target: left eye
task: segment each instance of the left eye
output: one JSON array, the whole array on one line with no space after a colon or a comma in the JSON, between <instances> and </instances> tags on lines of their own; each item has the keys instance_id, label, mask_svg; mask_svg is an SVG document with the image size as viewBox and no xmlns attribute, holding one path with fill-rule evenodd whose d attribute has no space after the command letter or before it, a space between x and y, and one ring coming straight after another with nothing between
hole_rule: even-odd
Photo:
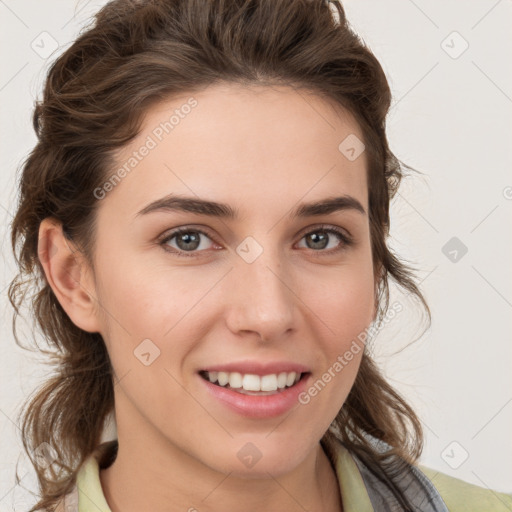
<instances>
[{"instance_id":1,"label":"left eye","mask_svg":"<svg viewBox=\"0 0 512 512\"><path fill-rule=\"evenodd\" d=\"M301 239L306 239L307 248L311 249L315 252L325 252L329 254L341 251L349 246L353 243L351 238L342 231L332 227L321 227L310 231L303 235ZM185 228L180 228L171 232L171 233L159 242L165 250L174 254L187 257L192 256L197 252L201 252L199 249L201 245L201 235L211 240L211 238L209 234L199 229ZM340 243L333 248L325 250L332 238L332 234L336 237ZM175 238L177 247L173 247L168 244ZM170 246L172 250L168 250Z\"/></svg>"},{"instance_id":2,"label":"left eye","mask_svg":"<svg viewBox=\"0 0 512 512\"><path fill-rule=\"evenodd\" d=\"M339 251L351 245L352 241L349 237L337 229L331 228L320 228L309 232L303 236L301 240L304 239L311 241L314 249L325 249L327 241L332 238L332 234L342 243L332 249L324 252L331 253Z\"/></svg>"}]
</instances>

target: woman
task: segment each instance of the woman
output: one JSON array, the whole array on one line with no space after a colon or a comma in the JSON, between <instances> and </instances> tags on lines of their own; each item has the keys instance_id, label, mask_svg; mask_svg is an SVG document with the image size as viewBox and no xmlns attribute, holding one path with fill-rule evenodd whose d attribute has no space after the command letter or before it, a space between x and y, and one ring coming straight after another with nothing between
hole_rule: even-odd
<instances>
[{"instance_id":1,"label":"woman","mask_svg":"<svg viewBox=\"0 0 512 512\"><path fill-rule=\"evenodd\" d=\"M32 307L43 332L55 349L56 374L25 407L22 441L38 473L42 497L32 510L124 511L309 510L332 512L358 510L508 510L512 497L473 486L417 465L423 442L421 425L413 410L381 376L368 351L368 340L400 310L401 303L389 304L388 281L391 277L429 309L408 268L388 249L389 203L397 190L404 171L386 143L385 120L392 96L380 63L349 28L341 5L307 0L214 1L186 0L113 1L96 14L96 22L52 65L33 119L39 141L25 163L20 185L20 204L12 226L13 247L22 242L17 258L21 272L9 289L10 300L18 312L28 277L42 277ZM117 440L104 443L104 428L112 412L116 420Z\"/></svg>"}]
</instances>

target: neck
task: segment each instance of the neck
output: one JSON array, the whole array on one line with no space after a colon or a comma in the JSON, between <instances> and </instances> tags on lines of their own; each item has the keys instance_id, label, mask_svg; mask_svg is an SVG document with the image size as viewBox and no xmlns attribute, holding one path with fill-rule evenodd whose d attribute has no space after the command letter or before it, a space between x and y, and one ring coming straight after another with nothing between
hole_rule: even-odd
<instances>
[{"instance_id":1,"label":"neck","mask_svg":"<svg viewBox=\"0 0 512 512\"><path fill-rule=\"evenodd\" d=\"M320 510L328 512L338 512L343 511L337 475L319 442L302 462L290 472L275 477L270 474L265 478L244 478L215 470L181 450L159 434L137 435L132 433L147 432L147 428L138 430L131 422L128 430L118 423L118 438L119 446L116 459L109 467L100 471L100 479L105 497L112 512L132 512L149 509L155 512L206 512L239 510L243 507L246 512L286 510L290 512L309 510Z\"/></svg>"}]
</instances>

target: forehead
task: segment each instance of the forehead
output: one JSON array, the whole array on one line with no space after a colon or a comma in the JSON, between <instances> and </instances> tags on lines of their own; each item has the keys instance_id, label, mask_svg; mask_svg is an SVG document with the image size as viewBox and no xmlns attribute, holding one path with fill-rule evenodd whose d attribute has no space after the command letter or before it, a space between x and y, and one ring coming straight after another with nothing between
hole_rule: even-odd
<instances>
[{"instance_id":1,"label":"forehead","mask_svg":"<svg viewBox=\"0 0 512 512\"><path fill-rule=\"evenodd\" d=\"M115 203L130 217L147 203L172 192L230 203L240 211L256 207L262 198L279 209L303 199L310 201L330 195L349 194L356 197L367 208L366 159L364 152L357 159L349 159L343 152L346 139L362 141L363 137L360 127L351 113L311 92L287 87L243 86L223 84L209 87L199 92L172 98L154 105L146 112L139 135L115 155L117 169L125 167L124 178L108 193L107 202Z\"/></svg>"}]
</instances>

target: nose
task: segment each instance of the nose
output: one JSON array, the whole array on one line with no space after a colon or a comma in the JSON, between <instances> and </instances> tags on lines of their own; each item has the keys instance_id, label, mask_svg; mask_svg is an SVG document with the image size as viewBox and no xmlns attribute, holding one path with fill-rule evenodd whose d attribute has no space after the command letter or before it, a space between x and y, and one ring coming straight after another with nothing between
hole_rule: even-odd
<instances>
[{"instance_id":1,"label":"nose","mask_svg":"<svg viewBox=\"0 0 512 512\"><path fill-rule=\"evenodd\" d=\"M251 258L245 258L243 252L230 273L229 282L225 284L229 298L226 302L228 327L235 334L247 336L247 333L256 333L261 340L269 342L281 339L294 329L294 316L298 312L297 305L298 297L296 288L291 278L286 272L286 266L283 265L278 251L264 250L251 262Z\"/></svg>"}]
</instances>

